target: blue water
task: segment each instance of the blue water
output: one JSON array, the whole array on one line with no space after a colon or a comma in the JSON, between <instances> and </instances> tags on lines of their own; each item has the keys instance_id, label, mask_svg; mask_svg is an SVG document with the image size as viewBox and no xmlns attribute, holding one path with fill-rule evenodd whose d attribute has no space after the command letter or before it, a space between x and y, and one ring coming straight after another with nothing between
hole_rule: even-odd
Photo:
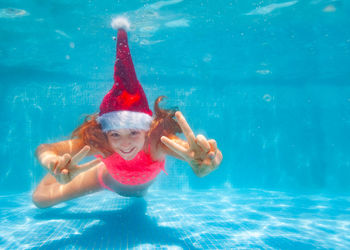
<instances>
[{"instance_id":1,"label":"blue water","mask_svg":"<svg viewBox=\"0 0 350 250\"><path fill-rule=\"evenodd\" d=\"M204 191L176 191L152 190L144 199L119 197L115 194L105 191L62 204L50 209L38 210L30 201L30 194L22 194L14 196L0 197L2 207L1 214L3 219L1 225L3 246L12 249L28 248L53 249L123 249L130 248L143 249L166 248L175 249L253 249L349 249L350 211L350 197L332 197L324 195L292 195L287 193L254 189L227 189L223 190L215 189Z\"/></svg>"},{"instance_id":2,"label":"blue water","mask_svg":"<svg viewBox=\"0 0 350 250\"><path fill-rule=\"evenodd\" d=\"M246 248L279 249L350 249L350 218L349 214L350 184L350 31L350 2L337 0L284 1L186 1L178 0L156 1L17 1L1 0L0 6L0 155L2 162L0 180L0 248L27 249L41 247L45 249L139 248L210 249ZM33 156L36 148L40 143L51 143L67 139L73 129L83 121L84 115L97 112L102 98L112 86L115 55L115 31L110 28L111 19L118 15L126 16L133 26L129 34L129 44L138 77L143 86L150 104L160 95L168 96L163 107L178 107L183 113L196 134L202 133L208 138L215 138L225 158L218 170L203 178L197 178L187 164L169 157L166 164L167 175L160 175L145 199L128 199L106 191L86 196L43 210L35 208L31 201L31 193L46 173Z\"/></svg>"}]
</instances>

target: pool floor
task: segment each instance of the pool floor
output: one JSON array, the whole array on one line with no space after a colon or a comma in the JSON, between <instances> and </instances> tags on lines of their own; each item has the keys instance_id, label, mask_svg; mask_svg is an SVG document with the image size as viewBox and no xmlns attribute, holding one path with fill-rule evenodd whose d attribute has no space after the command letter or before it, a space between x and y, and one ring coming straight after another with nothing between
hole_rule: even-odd
<instances>
[{"instance_id":1,"label":"pool floor","mask_svg":"<svg viewBox=\"0 0 350 250\"><path fill-rule=\"evenodd\" d=\"M168 191L150 190L145 198L125 198L108 191L93 194L46 209L37 209L31 202L31 193L0 196L0 248L13 249L107 249L223 249L233 248L250 249L350 249L350 197L345 196L307 195L293 195L287 193L254 189L233 189L229 188L200 191Z\"/></svg>"}]
</instances>

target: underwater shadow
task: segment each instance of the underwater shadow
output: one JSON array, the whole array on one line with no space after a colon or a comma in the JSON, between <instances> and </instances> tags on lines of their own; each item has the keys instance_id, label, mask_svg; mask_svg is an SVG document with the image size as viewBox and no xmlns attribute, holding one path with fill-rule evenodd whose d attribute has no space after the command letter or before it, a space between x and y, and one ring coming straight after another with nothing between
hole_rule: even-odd
<instances>
[{"instance_id":1,"label":"underwater shadow","mask_svg":"<svg viewBox=\"0 0 350 250\"><path fill-rule=\"evenodd\" d=\"M50 238L40 246L40 249L56 249L68 246L73 246L85 248L117 248L122 249L135 247L141 244L164 245L178 246L187 249L198 249L191 244L178 238L181 234L178 230L168 227L158 226L156 219L146 215L147 202L143 199L135 199L130 205L122 209L114 211L103 211L101 212L95 211L91 213L66 213L66 208L53 209L47 210L42 213L35 215L35 219L42 220L54 219L73 220L100 220L101 222L86 228L77 228L81 234L72 234L67 238L50 241Z\"/></svg>"}]
</instances>

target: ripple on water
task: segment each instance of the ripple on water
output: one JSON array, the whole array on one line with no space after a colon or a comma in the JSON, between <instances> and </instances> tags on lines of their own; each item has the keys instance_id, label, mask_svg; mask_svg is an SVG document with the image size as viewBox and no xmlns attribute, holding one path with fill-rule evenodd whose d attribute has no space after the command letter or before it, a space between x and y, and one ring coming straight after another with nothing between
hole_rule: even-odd
<instances>
[{"instance_id":1,"label":"ripple on water","mask_svg":"<svg viewBox=\"0 0 350 250\"><path fill-rule=\"evenodd\" d=\"M255 213L251 212L246 214L245 213L245 217L248 219L255 220L265 220L269 218L269 217L265 215L260 213Z\"/></svg>"},{"instance_id":2,"label":"ripple on water","mask_svg":"<svg viewBox=\"0 0 350 250\"><path fill-rule=\"evenodd\" d=\"M0 18L14 18L24 16L26 16L30 14L25 10L13 8L2 8L4 9L0 9Z\"/></svg>"},{"instance_id":3,"label":"ripple on water","mask_svg":"<svg viewBox=\"0 0 350 250\"><path fill-rule=\"evenodd\" d=\"M270 237L265 240L264 240L266 244L274 248L281 249L314 249L317 245L315 246L311 241L310 243L306 242L302 242L295 240L290 239L282 237Z\"/></svg>"},{"instance_id":4,"label":"ripple on water","mask_svg":"<svg viewBox=\"0 0 350 250\"><path fill-rule=\"evenodd\" d=\"M260 191L256 190L236 190L234 194L225 190L207 191L207 195L194 191L179 194L178 190L170 191L155 190L146 197L145 201L132 200L116 196L112 193L97 193L71 201L47 210L37 210L31 203L31 193L20 195L4 197L0 197L0 245L11 250L15 244L22 246L30 242L30 248L38 247L44 244L44 248L70 248L71 244L83 248L93 244L100 249L113 248L116 244L124 248L132 244L142 246L149 244L154 248L159 245L176 246L180 248L221 249L235 249L239 248L248 249L315 249L350 249L349 233L350 229L350 219L348 213L342 212L350 206L348 197L333 197L327 200L322 197L288 195L284 193ZM119 232L106 235L102 232ZM60 232L65 234L57 234L58 227Z\"/></svg>"}]
</instances>

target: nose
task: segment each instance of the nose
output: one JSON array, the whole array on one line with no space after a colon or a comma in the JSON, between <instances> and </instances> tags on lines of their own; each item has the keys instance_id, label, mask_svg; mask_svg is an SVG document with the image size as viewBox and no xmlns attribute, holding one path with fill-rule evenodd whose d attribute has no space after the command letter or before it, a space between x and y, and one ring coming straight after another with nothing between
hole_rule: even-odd
<instances>
[{"instance_id":1,"label":"nose","mask_svg":"<svg viewBox=\"0 0 350 250\"><path fill-rule=\"evenodd\" d=\"M125 139L122 139L120 145L123 147L127 147L131 145L131 141L127 138L123 138Z\"/></svg>"}]
</instances>

